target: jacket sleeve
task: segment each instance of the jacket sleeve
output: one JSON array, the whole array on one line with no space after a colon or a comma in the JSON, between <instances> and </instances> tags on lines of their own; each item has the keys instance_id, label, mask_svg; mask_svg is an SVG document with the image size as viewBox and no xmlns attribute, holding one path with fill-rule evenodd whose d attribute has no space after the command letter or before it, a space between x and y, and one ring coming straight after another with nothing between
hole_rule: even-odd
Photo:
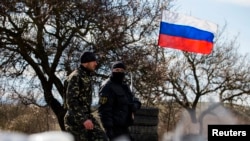
<instances>
[{"instance_id":1,"label":"jacket sleeve","mask_svg":"<svg viewBox=\"0 0 250 141\"><path fill-rule=\"evenodd\" d=\"M104 86L99 92L100 99L99 100L99 111L98 109L100 116L101 120L105 129L112 128L113 126L113 111L112 113L113 109L114 99L114 95L110 89L109 90L108 86Z\"/></svg>"},{"instance_id":2,"label":"jacket sleeve","mask_svg":"<svg viewBox=\"0 0 250 141\"><path fill-rule=\"evenodd\" d=\"M80 78L79 76L72 76L69 82L68 81L68 85L66 93L67 99L67 106L70 112L72 112L74 118L76 123L80 125L82 125L83 122L88 119L89 115L88 111L88 107L87 107L82 99L85 99L81 96L80 92L80 88L79 84ZM82 85L84 85L83 83Z\"/></svg>"}]
</instances>

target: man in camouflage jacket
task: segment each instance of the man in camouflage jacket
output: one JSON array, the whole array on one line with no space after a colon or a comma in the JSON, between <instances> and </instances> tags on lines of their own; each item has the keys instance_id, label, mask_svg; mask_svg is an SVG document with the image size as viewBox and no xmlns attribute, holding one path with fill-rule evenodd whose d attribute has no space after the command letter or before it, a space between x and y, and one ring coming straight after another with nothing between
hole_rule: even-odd
<instances>
[{"instance_id":1,"label":"man in camouflage jacket","mask_svg":"<svg viewBox=\"0 0 250 141\"><path fill-rule=\"evenodd\" d=\"M73 135L76 141L108 141L104 131L101 127L101 123L98 120L93 114L91 110L92 96L92 75L97 65L96 59L95 55L91 52L84 52L81 56L81 64L79 68L78 68L69 75L67 81L66 93L65 104L66 109L67 107L67 112L65 116L65 126L66 130Z\"/></svg>"}]
</instances>

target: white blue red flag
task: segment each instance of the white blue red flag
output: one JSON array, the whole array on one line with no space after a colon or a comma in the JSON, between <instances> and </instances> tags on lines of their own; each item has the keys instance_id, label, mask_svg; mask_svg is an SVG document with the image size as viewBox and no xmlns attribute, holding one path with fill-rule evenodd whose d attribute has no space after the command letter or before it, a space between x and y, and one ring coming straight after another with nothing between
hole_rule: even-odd
<instances>
[{"instance_id":1,"label":"white blue red flag","mask_svg":"<svg viewBox=\"0 0 250 141\"><path fill-rule=\"evenodd\" d=\"M177 49L185 51L190 52L205 54L210 54L213 48L213 42L215 35L217 31L217 24L208 21L202 20L199 19L194 17L167 11L163 11L162 16L162 20L160 26L160 32L158 42L159 47L164 47Z\"/></svg>"}]
</instances>

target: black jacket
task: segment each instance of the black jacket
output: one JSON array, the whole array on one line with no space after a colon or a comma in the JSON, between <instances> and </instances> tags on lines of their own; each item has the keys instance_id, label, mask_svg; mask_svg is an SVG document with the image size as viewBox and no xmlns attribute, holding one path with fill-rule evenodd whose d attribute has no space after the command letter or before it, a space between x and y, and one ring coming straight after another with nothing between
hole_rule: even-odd
<instances>
[{"instance_id":1,"label":"black jacket","mask_svg":"<svg viewBox=\"0 0 250 141\"><path fill-rule=\"evenodd\" d=\"M134 113L139 108L141 104L139 101L134 101L135 98L127 84L123 84L112 82L109 77L104 83L101 88L99 93L100 97L99 102L100 106L99 108L99 112L104 128L106 129L118 127L124 127L126 128L133 124L132 113Z\"/></svg>"}]
</instances>

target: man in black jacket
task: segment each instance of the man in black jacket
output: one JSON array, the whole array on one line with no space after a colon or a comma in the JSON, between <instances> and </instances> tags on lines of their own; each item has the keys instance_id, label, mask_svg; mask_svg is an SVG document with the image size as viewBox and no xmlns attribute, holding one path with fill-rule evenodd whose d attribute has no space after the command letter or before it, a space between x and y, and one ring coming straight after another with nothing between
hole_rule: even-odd
<instances>
[{"instance_id":1,"label":"man in black jacket","mask_svg":"<svg viewBox=\"0 0 250 141\"><path fill-rule=\"evenodd\" d=\"M112 66L112 72L109 78L103 83L99 92L100 97L99 102L100 106L99 108L99 112L101 119L103 125L105 129L107 135L111 141L115 140L120 137L124 136L129 138L129 140L132 140L129 134L129 126L133 125L134 115L133 115L136 111L136 110L140 108L141 104L134 96L130 89L128 85L123 82L125 76L125 72L126 68L123 62L119 61L116 61Z\"/></svg>"}]
</instances>

